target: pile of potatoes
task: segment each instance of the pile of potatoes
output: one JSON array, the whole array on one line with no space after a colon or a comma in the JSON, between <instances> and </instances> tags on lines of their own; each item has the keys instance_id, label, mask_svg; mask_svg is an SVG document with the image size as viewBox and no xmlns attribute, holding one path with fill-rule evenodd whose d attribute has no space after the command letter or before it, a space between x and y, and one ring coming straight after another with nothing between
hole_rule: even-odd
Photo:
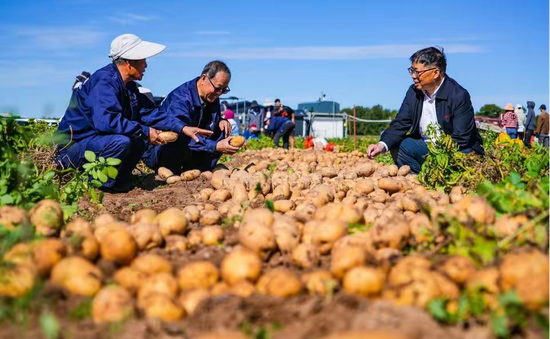
<instances>
[{"instance_id":1,"label":"pile of potatoes","mask_svg":"<svg viewBox=\"0 0 550 339\"><path fill-rule=\"evenodd\" d=\"M484 199L467 195L458 186L449 194L426 190L407 166L383 165L367 159L359 152L333 153L306 151L269 150L260 152L247 151L241 156L250 164L246 169L222 170L211 172L188 171L179 176L180 180L194 180L200 177L210 180L211 186L195 193L196 203L182 208L171 208L159 213L150 209L138 210L127 224L106 213L90 222L79 217L64 225L62 210L57 202L45 199L28 212L12 207L0 207L0 223L9 228L31 223L44 238L28 243L17 244L5 254L3 260L15 264L0 268L0 296L16 297L27 293L38 279L45 279L73 294L93 297L93 319L98 323L120 321L137 314L172 321L195 313L203 300L220 295L248 296L262 294L285 298L300 294L329 295L339 291L367 298L389 300L397 304L424 308L435 298L447 298L449 309L458 308L458 299L462 290L481 290L488 307L497 307L498 293L514 290L529 309L538 310L548 305L548 255L534 250L521 250L506 255L496 266L478 267L467 256L449 256L435 262L418 255L403 256L405 247L435 244L442 241L437 218L443 214L451 215L463 223L494 231L500 238L512 234L529 220L524 216L504 215L497 219L495 211ZM239 245L227 249L219 267L208 261L195 261L177 269L166 258L147 252L156 248L172 253L193 250L200 246L221 246L229 226L236 228ZM107 276L96 264L101 260L110 262L117 268L112 276ZM274 255L282 256L284 265L272 268L268 263ZM266 200L273 201L273 212L263 206ZM421 212L429 207L429 214Z\"/></svg>"}]
</instances>

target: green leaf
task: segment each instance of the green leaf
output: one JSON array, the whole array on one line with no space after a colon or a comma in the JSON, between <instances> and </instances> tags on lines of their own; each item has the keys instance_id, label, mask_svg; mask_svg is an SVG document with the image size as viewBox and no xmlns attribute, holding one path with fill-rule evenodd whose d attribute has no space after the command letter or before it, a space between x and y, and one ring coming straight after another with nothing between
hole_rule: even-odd
<instances>
[{"instance_id":1,"label":"green leaf","mask_svg":"<svg viewBox=\"0 0 550 339\"><path fill-rule=\"evenodd\" d=\"M98 171L97 174L99 180L104 183L107 182L108 178L106 174L101 171Z\"/></svg>"},{"instance_id":2,"label":"green leaf","mask_svg":"<svg viewBox=\"0 0 550 339\"><path fill-rule=\"evenodd\" d=\"M116 158L107 158L107 165L112 166L117 166L121 164L121 160Z\"/></svg>"},{"instance_id":3,"label":"green leaf","mask_svg":"<svg viewBox=\"0 0 550 339\"><path fill-rule=\"evenodd\" d=\"M107 172L107 176L113 179L117 179L116 178L118 174L118 170L116 168L112 167L108 167L106 168Z\"/></svg>"},{"instance_id":4,"label":"green leaf","mask_svg":"<svg viewBox=\"0 0 550 339\"><path fill-rule=\"evenodd\" d=\"M507 317L506 316L502 314L492 313L490 319L490 327L495 335L500 338L505 338L509 336L508 321Z\"/></svg>"},{"instance_id":5,"label":"green leaf","mask_svg":"<svg viewBox=\"0 0 550 339\"><path fill-rule=\"evenodd\" d=\"M107 161L106 160L104 157L99 157L99 162L103 164Z\"/></svg>"},{"instance_id":6,"label":"green leaf","mask_svg":"<svg viewBox=\"0 0 550 339\"><path fill-rule=\"evenodd\" d=\"M87 163L82 166L84 168L82 169L88 170L96 166L94 165L96 164L91 163Z\"/></svg>"},{"instance_id":7,"label":"green leaf","mask_svg":"<svg viewBox=\"0 0 550 339\"><path fill-rule=\"evenodd\" d=\"M96 180L92 180L91 183L94 187L98 188L102 186L102 183L100 181Z\"/></svg>"},{"instance_id":8,"label":"green leaf","mask_svg":"<svg viewBox=\"0 0 550 339\"><path fill-rule=\"evenodd\" d=\"M276 211L274 209L274 204L272 200L268 199L269 200L265 200L265 207L271 211L272 212Z\"/></svg>"},{"instance_id":9,"label":"green leaf","mask_svg":"<svg viewBox=\"0 0 550 339\"><path fill-rule=\"evenodd\" d=\"M85 157L88 162L95 162L96 160L96 156L94 152L90 151L86 150L88 151L85 151Z\"/></svg>"},{"instance_id":10,"label":"green leaf","mask_svg":"<svg viewBox=\"0 0 550 339\"><path fill-rule=\"evenodd\" d=\"M54 178L56 173L52 171L48 171L44 176L45 181L46 180L50 180Z\"/></svg>"},{"instance_id":11,"label":"green leaf","mask_svg":"<svg viewBox=\"0 0 550 339\"><path fill-rule=\"evenodd\" d=\"M60 330L60 325L58 320L55 315L48 312L44 312L40 317L40 320L39 320L41 328L45 336L49 339L55 339L59 338Z\"/></svg>"},{"instance_id":12,"label":"green leaf","mask_svg":"<svg viewBox=\"0 0 550 339\"><path fill-rule=\"evenodd\" d=\"M438 298L430 301L428 305L428 312L437 320L441 322L447 322L449 319L449 315L446 309L446 299L442 298Z\"/></svg>"}]
</instances>

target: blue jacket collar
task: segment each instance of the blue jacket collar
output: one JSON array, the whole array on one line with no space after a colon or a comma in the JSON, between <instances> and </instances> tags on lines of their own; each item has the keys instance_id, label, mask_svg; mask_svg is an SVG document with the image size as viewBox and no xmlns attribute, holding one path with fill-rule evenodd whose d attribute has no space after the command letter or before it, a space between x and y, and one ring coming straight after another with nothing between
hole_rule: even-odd
<instances>
[{"instance_id":1,"label":"blue jacket collar","mask_svg":"<svg viewBox=\"0 0 550 339\"><path fill-rule=\"evenodd\" d=\"M199 96L197 85L198 79L201 77L196 77L196 78L188 82L188 87L190 91L191 95L191 99L193 106L197 107L201 107L202 106L200 97Z\"/></svg>"}]
</instances>

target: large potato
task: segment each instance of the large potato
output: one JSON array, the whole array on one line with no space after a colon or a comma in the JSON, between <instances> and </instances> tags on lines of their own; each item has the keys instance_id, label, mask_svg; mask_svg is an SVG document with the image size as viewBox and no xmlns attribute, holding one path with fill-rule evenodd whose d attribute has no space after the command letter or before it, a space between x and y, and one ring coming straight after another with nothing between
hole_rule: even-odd
<instances>
[{"instance_id":1,"label":"large potato","mask_svg":"<svg viewBox=\"0 0 550 339\"><path fill-rule=\"evenodd\" d=\"M470 258L463 256L456 255L456 256L449 257L439 269L443 273L453 281L458 284L463 284L467 282L470 278L476 271L476 268L474 263Z\"/></svg>"},{"instance_id":2,"label":"large potato","mask_svg":"<svg viewBox=\"0 0 550 339\"><path fill-rule=\"evenodd\" d=\"M155 223L159 228L163 237L165 237L171 234L183 234L187 227L188 221L183 211L177 208L173 207L166 210L157 215L155 219Z\"/></svg>"},{"instance_id":3,"label":"large potato","mask_svg":"<svg viewBox=\"0 0 550 339\"><path fill-rule=\"evenodd\" d=\"M384 217L385 216L380 217L368 231L375 249L386 248L388 247L401 250L405 247L409 239L410 233L410 227L406 220L401 216L397 214L391 213L390 216Z\"/></svg>"},{"instance_id":4,"label":"large potato","mask_svg":"<svg viewBox=\"0 0 550 339\"><path fill-rule=\"evenodd\" d=\"M220 189L216 190L210 195L209 200L212 201L219 202L223 202L228 200L231 198L231 194L229 190L225 189Z\"/></svg>"},{"instance_id":5,"label":"large potato","mask_svg":"<svg viewBox=\"0 0 550 339\"><path fill-rule=\"evenodd\" d=\"M318 248L312 244L306 243L301 243L292 251L292 258L295 263L303 268L310 268L315 267L319 264L320 258L320 253Z\"/></svg>"},{"instance_id":6,"label":"large potato","mask_svg":"<svg viewBox=\"0 0 550 339\"><path fill-rule=\"evenodd\" d=\"M224 280L230 285L246 280L251 282L255 282L261 273L262 266L262 262L259 256L253 251L243 247L235 249L223 258L221 265L221 273Z\"/></svg>"},{"instance_id":7,"label":"large potato","mask_svg":"<svg viewBox=\"0 0 550 339\"><path fill-rule=\"evenodd\" d=\"M205 226L218 225L221 223L221 217L222 217L221 213L216 210L205 210L200 212L200 217L199 222L201 226Z\"/></svg>"},{"instance_id":8,"label":"large potato","mask_svg":"<svg viewBox=\"0 0 550 339\"><path fill-rule=\"evenodd\" d=\"M332 277L331 272L320 270L304 274L301 278L301 280L310 295L325 295L333 293L335 288L338 286L338 281Z\"/></svg>"},{"instance_id":9,"label":"large potato","mask_svg":"<svg viewBox=\"0 0 550 339\"><path fill-rule=\"evenodd\" d=\"M346 235L348 230L348 225L346 222L339 220L314 220L306 223L303 229L303 242L313 244L318 247L320 252L323 254L330 252L334 243L339 239Z\"/></svg>"},{"instance_id":10,"label":"large potato","mask_svg":"<svg viewBox=\"0 0 550 339\"><path fill-rule=\"evenodd\" d=\"M183 210L184 214L186 218L189 222L198 222L199 220L200 215L200 211L197 206L193 205L187 205Z\"/></svg>"},{"instance_id":11,"label":"large potato","mask_svg":"<svg viewBox=\"0 0 550 339\"><path fill-rule=\"evenodd\" d=\"M138 291L138 307L143 308L149 303L148 299L152 296L157 295L164 295L170 298L176 298L178 291L178 285L176 280L174 276L169 273L160 273L147 277L142 283Z\"/></svg>"},{"instance_id":12,"label":"large potato","mask_svg":"<svg viewBox=\"0 0 550 339\"><path fill-rule=\"evenodd\" d=\"M289 297L298 294L302 291L302 285L295 273L290 270L283 268L276 268L262 275L258 280L257 287L258 292L262 294L272 295L282 297Z\"/></svg>"},{"instance_id":13,"label":"large potato","mask_svg":"<svg viewBox=\"0 0 550 339\"><path fill-rule=\"evenodd\" d=\"M101 288L103 275L99 268L98 268L83 258L77 257L68 257L61 260L51 271L51 279L52 283L64 288L72 294L75 294L87 296L92 296Z\"/></svg>"},{"instance_id":14,"label":"large potato","mask_svg":"<svg viewBox=\"0 0 550 339\"><path fill-rule=\"evenodd\" d=\"M224 234L223 229L219 226L207 226L202 228L201 233L202 231L202 240L205 245L218 245L222 241Z\"/></svg>"},{"instance_id":15,"label":"large potato","mask_svg":"<svg viewBox=\"0 0 550 339\"><path fill-rule=\"evenodd\" d=\"M166 180L171 177L175 175L174 174L170 169L164 167L160 167L157 172L159 176L162 180Z\"/></svg>"},{"instance_id":16,"label":"large potato","mask_svg":"<svg viewBox=\"0 0 550 339\"><path fill-rule=\"evenodd\" d=\"M165 250L169 252L178 252L185 251L188 247L188 242L187 238L181 235L170 235L165 238Z\"/></svg>"},{"instance_id":17,"label":"large potato","mask_svg":"<svg viewBox=\"0 0 550 339\"><path fill-rule=\"evenodd\" d=\"M57 234L63 225L63 212L60 205L57 201L47 199L43 199L30 210L30 221L36 228L36 233L47 236L52 236Z\"/></svg>"},{"instance_id":18,"label":"large potato","mask_svg":"<svg viewBox=\"0 0 550 339\"><path fill-rule=\"evenodd\" d=\"M80 256L90 261L94 261L98 257L100 249L99 243L93 235L89 236L78 236L69 238L66 240L67 248L67 254L71 256Z\"/></svg>"},{"instance_id":19,"label":"large potato","mask_svg":"<svg viewBox=\"0 0 550 339\"><path fill-rule=\"evenodd\" d=\"M231 191L231 194L232 200L238 204L242 204L241 203L249 200L248 195L248 190L247 192L245 185L241 182L237 182L233 187Z\"/></svg>"},{"instance_id":20,"label":"large potato","mask_svg":"<svg viewBox=\"0 0 550 339\"><path fill-rule=\"evenodd\" d=\"M346 272L343 281L343 288L347 293L354 294L366 297L371 297L380 294L384 287L386 279L384 272L379 268L364 266L358 266L360 267L355 267Z\"/></svg>"},{"instance_id":21,"label":"large potato","mask_svg":"<svg viewBox=\"0 0 550 339\"><path fill-rule=\"evenodd\" d=\"M410 233L410 237L409 242L412 246L416 246L424 243L428 243L433 240L434 236L433 225L429 218L424 214L416 214L409 219Z\"/></svg>"},{"instance_id":22,"label":"large potato","mask_svg":"<svg viewBox=\"0 0 550 339\"><path fill-rule=\"evenodd\" d=\"M27 213L24 209L16 207L10 206L2 206L0 209L0 225L4 225L7 228L13 228L18 225L27 224L29 223L29 219Z\"/></svg>"},{"instance_id":23,"label":"large potato","mask_svg":"<svg viewBox=\"0 0 550 339\"><path fill-rule=\"evenodd\" d=\"M97 228L104 226L106 226L117 223L117 220L111 215L107 213L104 213L95 218L92 224L92 228L94 231L94 233Z\"/></svg>"},{"instance_id":24,"label":"large potato","mask_svg":"<svg viewBox=\"0 0 550 339\"><path fill-rule=\"evenodd\" d=\"M92 304L92 316L94 323L99 324L109 322L121 322L131 317L134 313L133 299L129 292L120 286L110 285L101 289L94 298Z\"/></svg>"},{"instance_id":25,"label":"large potato","mask_svg":"<svg viewBox=\"0 0 550 339\"><path fill-rule=\"evenodd\" d=\"M245 140L246 139L242 136L235 136L230 139L230 145L236 147L240 147L244 144Z\"/></svg>"},{"instance_id":26,"label":"large potato","mask_svg":"<svg viewBox=\"0 0 550 339\"><path fill-rule=\"evenodd\" d=\"M195 313L195 311L202 301L206 300L210 297L210 293L208 289L200 288L185 291L179 296L178 301L179 305L183 308L188 315L191 315Z\"/></svg>"},{"instance_id":27,"label":"large potato","mask_svg":"<svg viewBox=\"0 0 550 339\"><path fill-rule=\"evenodd\" d=\"M157 318L169 322L178 320L185 316L184 310L175 302L174 298L163 294L154 294L147 297L143 302L143 306L139 307L144 310L145 314L148 318Z\"/></svg>"},{"instance_id":28,"label":"large potato","mask_svg":"<svg viewBox=\"0 0 550 339\"><path fill-rule=\"evenodd\" d=\"M270 250L276 249L277 245L276 246L275 236L271 227L267 226L262 223L250 221L245 222L243 221L239 228L238 238L240 243L244 246L258 253L261 253L265 251Z\"/></svg>"},{"instance_id":29,"label":"large potato","mask_svg":"<svg viewBox=\"0 0 550 339\"><path fill-rule=\"evenodd\" d=\"M231 173L227 170L219 170L212 173L211 184L215 189L220 189L225 185L224 182L228 180Z\"/></svg>"},{"instance_id":30,"label":"large potato","mask_svg":"<svg viewBox=\"0 0 550 339\"><path fill-rule=\"evenodd\" d=\"M191 181L197 179L200 175L201 174L200 170L196 169L192 170L190 170L186 171L181 174L181 180L186 181Z\"/></svg>"},{"instance_id":31,"label":"large potato","mask_svg":"<svg viewBox=\"0 0 550 339\"><path fill-rule=\"evenodd\" d=\"M81 217L77 217L73 219L73 220L66 224L62 231L61 236L64 237L75 235L85 237L89 237L93 236L93 230L91 224Z\"/></svg>"},{"instance_id":32,"label":"large potato","mask_svg":"<svg viewBox=\"0 0 550 339\"><path fill-rule=\"evenodd\" d=\"M295 202L291 200L276 200L278 201L274 201L273 205L276 212L285 213L289 211L294 209L295 205Z\"/></svg>"},{"instance_id":33,"label":"large potato","mask_svg":"<svg viewBox=\"0 0 550 339\"><path fill-rule=\"evenodd\" d=\"M279 200L284 200L289 199L291 195L290 184L287 182L284 183L276 187L273 191L273 195L272 200L276 201Z\"/></svg>"},{"instance_id":34,"label":"large potato","mask_svg":"<svg viewBox=\"0 0 550 339\"><path fill-rule=\"evenodd\" d=\"M172 273L173 268L171 263L166 259L158 255L149 253L139 256L132 261L130 267L136 270L144 273L148 275L153 275L159 273Z\"/></svg>"},{"instance_id":35,"label":"large potato","mask_svg":"<svg viewBox=\"0 0 550 339\"><path fill-rule=\"evenodd\" d=\"M218 282L219 276L219 270L211 262L205 261L197 261L188 264L178 271L178 283L181 290L187 290L197 288L204 288L208 289Z\"/></svg>"},{"instance_id":36,"label":"large potato","mask_svg":"<svg viewBox=\"0 0 550 339\"><path fill-rule=\"evenodd\" d=\"M331 263L330 269L332 274L337 278L341 279L347 271L355 267L361 266L365 263L366 259L366 252L364 248L357 246L340 246L334 248L332 252Z\"/></svg>"},{"instance_id":37,"label":"large potato","mask_svg":"<svg viewBox=\"0 0 550 339\"><path fill-rule=\"evenodd\" d=\"M126 227L126 229L133 237L137 245L139 250L148 250L157 247L159 247L163 244L164 240L160 231L157 225L144 223L139 223Z\"/></svg>"},{"instance_id":38,"label":"large potato","mask_svg":"<svg viewBox=\"0 0 550 339\"><path fill-rule=\"evenodd\" d=\"M105 259L112 262L123 265L129 264L133 260L137 253L137 243L129 232L123 229L115 230L105 235L105 236L100 244L100 248L101 256Z\"/></svg>"},{"instance_id":39,"label":"large potato","mask_svg":"<svg viewBox=\"0 0 550 339\"><path fill-rule=\"evenodd\" d=\"M157 215L157 212L151 209L142 209L137 211L136 212L136 213L132 215L131 220L131 224L145 223L146 224L154 223L154 221Z\"/></svg>"},{"instance_id":40,"label":"large potato","mask_svg":"<svg viewBox=\"0 0 550 339\"><path fill-rule=\"evenodd\" d=\"M286 252L290 252L299 245L300 239L300 232L297 226L291 218L284 216L277 216L272 226L273 232L277 246L281 251Z\"/></svg>"},{"instance_id":41,"label":"large potato","mask_svg":"<svg viewBox=\"0 0 550 339\"><path fill-rule=\"evenodd\" d=\"M332 203L321 207L316 210L314 217L316 220L335 219L341 220L345 222L353 224L362 221L362 216L357 209L351 206L345 204L337 203Z\"/></svg>"},{"instance_id":42,"label":"large potato","mask_svg":"<svg viewBox=\"0 0 550 339\"><path fill-rule=\"evenodd\" d=\"M20 265L0 267L0 296L5 297L21 297L27 295L35 285L38 280L37 277L37 271L34 266L22 264Z\"/></svg>"},{"instance_id":43,"label":"large potato","mask_svg":"<svg viewBox=\"0 0 550 339\"><path fill-rule=\"evenodd\" d=\"M162 131L164 132L160 132L158 136L162 140L166 143L171 143L175 142L178 138L178 134L174 132L168 131Z\"/></svg>"},{"instance_id":44,"label":"large potato","mask_svg":"<svg viewBox=\"0 0 550 339\"><path fill-rule=\"evenodd\" d=\"M547 254L544 254L536 250L531 250L523 252L507 254L503 259L499 267L500 279L500 286L503 292L506 292L518 287L519 281L525 281L530 278L533 279L540 276L549 276L549 259Z\"/></svg>"},{"instance_id":45,"label":"large potato","mask_svg":"<svg viewBox=\"0 0 550 339\"><path fill-rule=\"evenodd\" d=\"M61 240L57 239L42 239L44 240L39 240L33 244L34 260L36 266L39 272L43 276L47 276L55 265L66 255L67 250L65 244Z\"/></svg>"},{"instance_id":46,"label":"large potato","mask_svg":"<svg viewBox=\"0 0 550 339\"><path fill-rule=\"evenodd\" d=\"M180 176L176 175L174 175L166 179L166 183L169 184L173 184L182 180Z\"/></svg>"},{"instance_id":47,"label":"large potato","mask_svg":"<svg viewBox=\"0 0 550 339\"><path fill-rule=\"evenodd\" d=\"M145 280L148 276L148 274L128 266L122 268L115 272L113 278L119 285L123 287L131 293L136 294L140 288Z\"/></svg>"}]
</instances>

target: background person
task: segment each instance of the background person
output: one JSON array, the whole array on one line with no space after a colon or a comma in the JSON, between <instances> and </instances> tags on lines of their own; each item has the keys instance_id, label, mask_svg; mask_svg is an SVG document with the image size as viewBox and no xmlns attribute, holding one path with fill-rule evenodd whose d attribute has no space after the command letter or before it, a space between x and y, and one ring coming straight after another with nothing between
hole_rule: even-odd
<instances>
[{"instance_id":1,"label":"background person","mask_svg":"<svg viewBox=\"0 0 550 339\"><path fill-rule=\"evenodd\" d=\"M293 109L288 106L283 105L280 100L281 99L276 99L275 102L274 114L279 115L291 121L295 127L295 125L295 113ZM295 128L291 131L290 130L289 139L289 144L291 149L293 149L295 145L295 141L294 137L295 133Z\"/></svg>"},{"instance_id":2,"label":"background person","mask_svg":"<svg viewBox=\"0 0 550 339\"><path fill-rule=\"evenodd\" d=\"M525 130L524 143L526 147L530 148L531 146L531 138L534 132L535 128L535 111L534 113L535 102L531 101L527 101L528 112L527 113L525 125Z\"/></svg>"},{"instance_id":3,"label":"background person","mask_svg":"<svg viewBox=\"0 0 550 339\"><path fill-rule=\"evenodd\" d=\"M546 110L546 106L544 104L539 107L541 113L538 118L537 126L534 132L538 138L540 143L545 147L549 147L549 115Z\"/></svg>"},{"instance_id":4,"label":"background person","mask_svg":"<svg viewBox=\"0 0 550 339\"><path fill-rule=\"evenodd\" d=\"M501 120L501 126L511 139L516 139L517 135L518 127L518 119L515 113L514 106L509 102L504 109L504 113Z\"/></svg>"},{"instance_id":5,"label":"background person","mask_svg":"<svg viewBox=\"0 0 550 339\"><path fill-rule=\"evenodd\" d=\"M515 109L514 111L518 119L518 134L517 138L523 141L524 137L526 117L523 107L521 104L517 104Z\"/></svg>"},{"instance_id":6,"label":"background person","mask_svg":"<svg viewBox=\"0 0 550 339\"><path fill-rule=\"evenodd\" d=\"M253 140L256 139L260 139L260 134L259 130L255 124L250 125L250 128L243 133L243 137L248 141L249 139Z\"/></svg>"},{"instance_id":7,"label":"background person","mask_svg":"<svg viewBox=\"0 0 550 339\"><path fill-rule=\"evenodd\" d=\"M481 137L475 125L474 112L469 93L453 79L446 74L447 62L443 51L432 46L415 52L410 58L411 66L408 70L413 82L406 94L398 114L381 136L380 143L368 145L367 154L371 159L389 150L397 166L410 165L412 173L419 173L422 165L428 153L426 142L430 142L425 134L429 124L438 124L441 132L450 135L458 145L460 150L465 153L475 152L479 154L484 154Z\"/></svg>"},{"instance_id":8,"label":"background person","mask_svg":"<svg viewBox=\"0 0 550 339\"><path fill-rule=\"evenodd\" d=\"M85 151L93 151L97 157L116 158L122 161L117 167L118 173L116 179L109 178L103 185L104 190L112 192L124 192L133 188L131 173L141 158L148 141L156 146L164 143L159 137L160 132L142 121L141 116L143 110L154 110L154 104L139 91L136 81L142 80L147 66L146 59L158 54L166 48L162 45L145 41L132 34L122 34L112 41L109 56L113 62L93 73L88 79L81 78L75 83L69 105L56 132L62 140L58 146L59 155L55 161L64 168L73 167L79 169L86 163Z\"/></svg>"},{"instance_id":9,"label":"background person","mask_svg":"<svg viewBox=\"0 0 550 339\"><path fill-rule=\"evenodd\" d=\"M226 101L225 101L221 103L221 105L223 118L229 121L230 125L231 125L232 131L231 135L234 136L241 135L241 130L239 118L235 117L234 113L230 108L229 110L228 105Z\"/></svg>"},{"instance_id":10,"label":"background person","mask_svg":"<svg viewBox=\"0 0 550 339\"><path fill-rule=\"evenodd\" d=\"M151 146L145 151L144 158L146 165L156 171L161 167L166 167L176 174L186 170L197 169L204 171L211 171L215 168L220 157L224 154L233 154L239 149L229 144L232 131L230 123L221 117L220 95L228 93L230 90L228 86L231 78L231 73L226 64L220 61L212 61L205 66L200 76L188 81L172 91L164 100L158 112L162 119L156 119L153 115L152 120L160 120L159 126L178 132L180 136L176 142L170 144L158 146Z\"/></svg>"}]
</instances>

